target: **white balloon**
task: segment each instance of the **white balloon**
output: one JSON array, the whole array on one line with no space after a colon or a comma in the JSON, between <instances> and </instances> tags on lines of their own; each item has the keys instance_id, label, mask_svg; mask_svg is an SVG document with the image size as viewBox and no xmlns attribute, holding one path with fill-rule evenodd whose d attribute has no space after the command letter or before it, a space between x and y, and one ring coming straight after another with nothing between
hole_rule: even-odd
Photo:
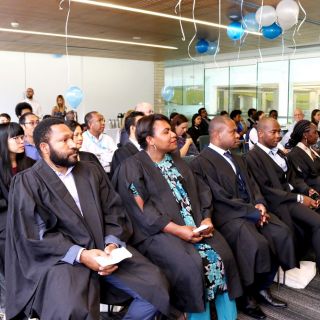
<instances>
[{"instance_id":1,"label":"white balloon","mask_svg":"<svg viewBox=\"0 0 320 320\"><path fill-rule=\"evenodd\" d=\"M271 6L262 6L257 10L256 15L256 21L259 25L260 26L269 26L273 24L276 20L277 17L275 8Z\"/></svg>"},{"instance_id":2,"label":"white balloon","mask_svg":"<svg viewBox=\"0 0 320 320\"><path fill-rule=\"evenodd\" d=\"M291 25L295 25L298 21L299 11L299 6L296 1L292 0L283 0L278 3L278 4L276 8L276 12L278 19L282 21L282 22L286 21L294 24Z\"/></svg>"},{"instance_id":3,"label":"white balloon","mask_svg":"<svg viewBox=\"0 0 320 320\"><path fill-rule=\"evenodd\" d=\"M283 20L282 19L278 17L278 21L277 22L280 27L285 31L288 30L296 24L298 22L294 19L291 20L293 21Z\"/></svg>"}]
</instances>

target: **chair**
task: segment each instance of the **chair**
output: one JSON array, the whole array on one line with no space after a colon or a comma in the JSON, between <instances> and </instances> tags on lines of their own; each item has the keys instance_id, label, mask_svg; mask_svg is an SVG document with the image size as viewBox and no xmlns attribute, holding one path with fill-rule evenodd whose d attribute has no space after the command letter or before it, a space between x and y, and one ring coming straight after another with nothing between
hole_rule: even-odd
<instances>
[{"instance_id":1,"label":"chair","mask_svg":"<svg viewBox=\"0 0 320 320\"><path fill-rule=\"evenodd\" d=\"M199 143L199 148L201 152L205 147L207 147L209 145L210 141L209 135L202 135L201 137L200 135L198 139Z\"/></svg>"}]
</instances>

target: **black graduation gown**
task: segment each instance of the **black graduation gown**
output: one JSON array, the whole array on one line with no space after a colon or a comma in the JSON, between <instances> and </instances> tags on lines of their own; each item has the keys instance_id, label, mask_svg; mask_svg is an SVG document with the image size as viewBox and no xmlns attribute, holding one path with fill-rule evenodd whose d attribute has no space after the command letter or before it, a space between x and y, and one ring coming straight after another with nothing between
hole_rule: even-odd
<instances>
[{"instance_id":1,"label":"black graduation gown","mask_svg":"<svg viewBox=\"0 0 320 320\"><path fill-rule=\"evenodd\" d=\"M4 268L5 248L6 226L7 217L8 203L8 194L9 190L8 186L5 185L4 181L3 181L0 176L0 271L3 275L4 273ZM32 159L26 156L25 156L23 164L23 169L25 169L31 167L35 162L36 161ZM1 164L0 162L0 166L1 168ZM20 170L18 169L18 171L22 171Z\"/></svg>"},{"instance_id":2,"label":"black graduation gown","mask_svg":"<svg viewBox=\"0 0 320 320\"><path fill-rule=\"evenodd\" d=\"M35 313L42 319L99 319L100 285L100 278L97 273L78 263L72 265L60 261L74 244L90 249L104 249L104 236L113 235L126 242L131 235L132 229L120 200L100 167L90 162L78 162L72 170L81 205L83 217L74 200L60 179L44 160L40 160L31 168L15 176L11 185L9 196L6 251L7 319L24 319L22 313L28 315ZM133 254L133 258L124 260L114 274L128 286L154 305L164 314L169 314L168 282L159 269L131 247L127 247ZM39 228L35 222L36 212L45 223L45 232L42 240L39 240Z\"/></svg>"},{"instance_id":3,"label":"black graduation gown","mask_svg":"<svg viewBox=\"0 0 320 320\"><path fill-rule=\"evenodd\" d=\"M201 258L192 244L170 234L161 231L171 221L179 225L186 225L180 213L180 209L167 182L145 151L141 151L122 163L118 168L113 177L113 182L123 201L132 220L134 232L132 239L132 244L153 262L162 268L171 285L171 297L174 305L182 311L197 312L204 310L204 294L203 267ZM207 207L200 207L199 197L210 198L210 190L204 186L197 191L196 180L187 164L177 154L173 154L173 160L182 177L181 181L191 200L193 216L197 227L205 217L211 217L212 209L211 201L207 201ZM240 296L242 291L237 268L230 248L219 232L215 231L213 237L206 240L220 255L224 263L226 274L229 294L231 298ZM138 207L129 187L133 183L144 202L143 212Z\"/></svg>"},{"instance_id":4,"label":"black graduation gown","mask_svg":"<svg viewBox=\"0 0 320 320\"><path fill-rule=\"evenodd\" d=\"M233 154L233 159L238 165L250 199L248 203L241 198L237 185L236 176L230 164L219 154L215 151L207 147L191 163L191 168L200 181L209 186L212 193L213 203L214 208L213 221L216 227L226 239L233 250L235 256L238 264L242 280L245 286L251 285L254 281L255 273L260 273L269 272L271 267L272 259L270 255L270 250L285 270L290 269L296 266L294 245L292 235L288 227L275 216L270 214L271 218L268 224L261 228L257 228L254 221L250 220L250 216L256 211L255 204L259 203L267 205L257 185L249 175L245 164L239 156Z\"/></svg>"},{"instance_id":5,"label":"black graduation gown","mask_svg":"<svg viewBox=\"0 0 320 320\"><path fill-rule=\"evenodd\" d=\"M304 150L297 146L295 146L288 154L288 158L290 166L295 170L296 175L304 180L306 184L313 188L318 192L320 192L320 158L318 157L313 161L307 154Z\"/></svg>"},{"instance_id":6,"label":"black graduation gown","mask_svg":"<svg viewBox=\"0 0 320 320\"><path fill-rule=\"evenodd\" d=\"M295 241L297 256L299 259L306 253L306 245L305 241L312 241L313 247L316 253L317 265L320 266L320 217L317 212L297 202L297 194L308 194L309 187L301 178L297 177L287 161L288 169L286 174L257 144L246 156L246 160L249 169L258 184L270 210L289 226L295 237ZM294 187L291 192L290 185Z\"/></svg>"},{"instance_id":7,"label":"black graduation gown","mask_svg":"<svg viewBox=\"0 0 320 320\"><path fill-rule=\"evenodd\" d=\"M111 164L111 168L110 173L111 177L120 163L124 161L126 159L137 153L139 151L135 145L131 142L129 141L124 145L123 145L114 152Z\"/></svg>"},{"instance_id":8,"label":"black graduation gown","mask_svg":"<svg viewBox=\"0 0 320 320\"><path fill-rule=\"evenodd\" d=\"M198 150L199 150L199 142L198 140L199 136L203 135L203 133L200 128L200 127L193 126L191 127L187 130L187 132L191 137Z\"/></svg>"},{"instance_id":9,"label":"black graduation gown","mask_svg":"<svg viewBox=\"0 0 320 320\"><path fill-rule=\"evenodd\" d=\"M90 161L94 162L99 165L101 166L101 164L96 155L90 152L83 151L79 151L79 155L80 161Z\"/></svg>"}]
</instances>

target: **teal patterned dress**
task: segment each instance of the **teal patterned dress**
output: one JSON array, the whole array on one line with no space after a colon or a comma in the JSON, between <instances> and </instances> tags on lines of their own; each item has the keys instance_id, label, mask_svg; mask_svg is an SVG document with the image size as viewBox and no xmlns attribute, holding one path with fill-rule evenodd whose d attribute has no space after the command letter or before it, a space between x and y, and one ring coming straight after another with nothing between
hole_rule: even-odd
<instances>
[{"instance_id":1,"label":"teal patterned dress","mask_svg":"<svg viewBox=\"0 0 320 320\"><path fill-rule=\"evenodd\" d=\"M203 262L207 293L207 299L212 300L215 298L216 294L227 291L224 266L221 258L217 252L209 245L202 242L194 244L201 257ZM175 166L172 159L171 155L166 154L165 158L159 163L154 163L156 167L160 170L163 176L166 180L176 201L180 207L180 213L183 218L186 225L196 227L196 225L192 215L192 209L189 197L187 193L184 189L179 179L181 175ZM135 186L131 184L131 190L136 197L138 194Z\"/></svg>"}]
</instances>

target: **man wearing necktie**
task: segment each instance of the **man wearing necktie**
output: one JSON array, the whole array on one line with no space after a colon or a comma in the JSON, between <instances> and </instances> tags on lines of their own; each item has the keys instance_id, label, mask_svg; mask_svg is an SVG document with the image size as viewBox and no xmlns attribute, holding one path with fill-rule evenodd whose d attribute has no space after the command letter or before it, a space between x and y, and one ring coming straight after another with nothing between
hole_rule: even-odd
<instances>
[{"instance_id":1,"label":"man wearing necktie","mask_svg":"<svg viewBox=\"0 0 320 320\"><path fill-rule=\"evenodd\" d=\"M239 302L239 306L244 313L256 319L264 319L265 315L257 303L257 298L275 307L286 307L286 303L276 299L271 294L269 289L279 264L286 270L296 266L293 238L288 227L266 209L266 203L256 183L248 173L246 165L241 157L231 154L230 149L235 148L239 145L239 137L235 123L226 117L215 117L210 123L210 145L201 152L199 156L192 161L191 166L201 182L206 184L210 187L214 201L215 210L213 220L216 228L222 233L232 249L237 261L245 293L244 297ZM206 207L206 200L203 196L202 207Z\"/></svg>"},{"instance_id":2,"label":"man wearing necktie","mask_svg":"<svg viewBox=\"0 0 320 320\"><path fill-rule=\"evenodd\" d=\"M319 269L320 263L320 216L318 212L319 202L309 197L316 192L307 185L304 180L296 176L295 172L283 155L275 150L276 147L281 138L280 131L280 126L278 122L271 118L264 118L257 126L259 143L246 155L247 163L250 171L253 175L258 183L269 208L273 212L290 227L295 236L297 256L300 258L308 249L307 244L303 241L307 240L311 241L314 250L316 254L316 262Z\"/></svg>"}]
</instances>

